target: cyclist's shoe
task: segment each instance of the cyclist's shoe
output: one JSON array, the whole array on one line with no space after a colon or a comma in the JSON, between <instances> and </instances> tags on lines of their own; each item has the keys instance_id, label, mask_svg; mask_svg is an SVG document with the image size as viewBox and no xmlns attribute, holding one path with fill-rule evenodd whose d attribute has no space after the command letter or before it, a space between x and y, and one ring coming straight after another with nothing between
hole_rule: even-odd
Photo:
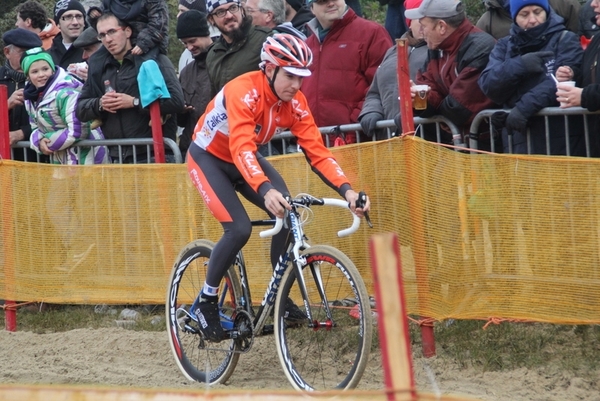
<instances>
[{"instance_id":1,"label":"cyclist's shoe","mask_svg":"<svg viewBox=\"0 0 600 401\"><path fill-rule=\"evenodd\" d=\"M190 310L191 315L198 324L200 330L206 339L213 342L219 342L223 340L225 336L225 333L221 325L219 313L219 307L217 302L199 302L195 301Z\"/></svg>"},{"instance_id":2,"label":"cyclist's shoe","mask_svg":"<svg viewBox=\"0 0 600 401\"><path fill-rule=\"evenodd\" d=\"M292 323L301 322L307 320L307 315L288 297L285 302L285 311L284 318L287 322Z\"/></svg>"}]
</instances>

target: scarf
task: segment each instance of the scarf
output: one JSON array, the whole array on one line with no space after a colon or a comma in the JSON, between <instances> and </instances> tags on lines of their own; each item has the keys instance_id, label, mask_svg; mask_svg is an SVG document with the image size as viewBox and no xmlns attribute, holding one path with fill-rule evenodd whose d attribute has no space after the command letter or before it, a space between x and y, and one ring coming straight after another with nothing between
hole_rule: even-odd
<instances>
[{"instance_id":1,"label":"scarf","mask_svg":"<svg viewBox=\"0 0 600 401\"><path fill-rule=\"evenodd\" d=\"M6 71L6 75L12 80L17 83L22 83L26 81L26 77L24 73L22 72L17 71L12 68L8 60L6 60L5 65Z\"/></svg>"},{"instance_id":2,"label":"scarf","mask_svg":"<svg viewBox=\"0 0 600 401\"><path fill-rule=\"evenodd\" d=\"M513 44L513 48L511 51L511 56L521 55L537 51L543 49L550 39L550 35L547 35L548 27L550 23L550 17L545 22L533 28L526 30L524 30L515 24L511 30L511 35L510 40Z\"/></svg>"}]
</instances>

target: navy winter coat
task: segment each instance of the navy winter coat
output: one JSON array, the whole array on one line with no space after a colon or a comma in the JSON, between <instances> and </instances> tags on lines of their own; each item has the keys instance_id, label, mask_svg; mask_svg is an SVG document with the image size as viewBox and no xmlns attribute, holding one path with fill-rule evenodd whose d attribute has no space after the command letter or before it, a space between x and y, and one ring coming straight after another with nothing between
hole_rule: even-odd
<instances>
[{"instance_id":1,"label":"navy winter coat","mask_svg":"<svg viewBox=\"0 0 600 401\"><path fill-rule=\"evenodd\" d=\"M550 74L554 74L559 66L568 66L575 72L575 76L579 76L583 55L583 51L576 34L566 31L561 18L551 11L546 22L532 29L524 30L514 23L510 35L499 40L490 55L488 64L480 77L478 82L482 90L490 99L508 109L515 107L528 119L531 135L531 153L546 154L544 117L531 117L543 108L559 106L556 97L556 85ZM551 117L549 122L550 130L550 154L567 154L564 132L564 121L562 117ZM545 71L540 73L530 73L521 59L524 54L551 50L555 55L545 59ZM583 155L585 150L583 140L580 117L572 117L570 121L570 135L571 155ZM512 153L528 153L526 136L513 130L512 134L513 144ZM503 149L508 153L508 131L503 129Z\"/></svg>"}]
</instances>

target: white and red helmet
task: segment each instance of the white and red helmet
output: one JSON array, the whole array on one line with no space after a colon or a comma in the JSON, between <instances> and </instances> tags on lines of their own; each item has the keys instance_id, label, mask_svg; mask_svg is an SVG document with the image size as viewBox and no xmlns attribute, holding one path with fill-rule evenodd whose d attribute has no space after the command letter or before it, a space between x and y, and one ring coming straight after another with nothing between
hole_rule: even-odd
<instances>
[{"instance_id":1,"label":"white and red helmet","mask_svg":"<svg viewBox=\"0 0 600 401\"><path fill-rule=\"evenodd\" d=\"M303 77L311 76L311 72L308 68L312 62L312 52L304 41L290 34L278 33L272 36L267 38L262 47L261 54L262 66L265 62L269 62L283 69L291 74Z\"/></svg>"}]
</instances>

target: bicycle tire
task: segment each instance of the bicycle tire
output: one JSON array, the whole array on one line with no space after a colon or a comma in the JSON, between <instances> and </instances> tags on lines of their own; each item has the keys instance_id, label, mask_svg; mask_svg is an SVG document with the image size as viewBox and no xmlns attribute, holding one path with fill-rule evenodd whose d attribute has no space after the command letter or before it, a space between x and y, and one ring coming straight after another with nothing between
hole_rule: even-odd
<instances>
[{"instance_id":1,"label":"bicycle tire","mask_svg":"<svg viewBox=\"0 0 600 401\"><path fill-rule=\"evenodd\" d=\"M290 297L303 311L302 298L296 280L296 268L288 269L284 274L275 305L275 333L278 355L286 376L295 389L308 391L336 389L351 389L356 387L362 377L368 361L372 342L373 324L368 294L363 280L354 264L347 256L337 249L326 245L318 245L306 249L301 254L307 259L303 270L314 321L326 322L324 303L317 290L316 281L310 265L318 266L335 326L316 328L309 327L308 322L300 324L287 325L284 318L286 298ZM353 309L352 303L356 312L358 319L349 316Z\"/></svg>"},{"instance_id":2,"label":"bicycle tire","mask_svg":"<svg viewBox=\"0 0 600 401\"><path fill-rule=\"evenodd\" d=\"M206 275L207 262L214 246L212 242L205 240L196 240L186 245L179 254L170 275L166 301L166 321L170 347L175 358L177 366L188 379L212 385L222 383L228 380L235 368L239 359L238 346L234 340L224 340L219 343L206 343L211 350L199 349L200 335L184 330L181 325L186 316L179 308L183 307L187 310L202 288ZM238 277L233 266L228 269L219 289L220 298L225 295L226 302L220 307L221 313L229 317L234 316L237 303L242 293Z\"/></svg>"}]
</instances>

